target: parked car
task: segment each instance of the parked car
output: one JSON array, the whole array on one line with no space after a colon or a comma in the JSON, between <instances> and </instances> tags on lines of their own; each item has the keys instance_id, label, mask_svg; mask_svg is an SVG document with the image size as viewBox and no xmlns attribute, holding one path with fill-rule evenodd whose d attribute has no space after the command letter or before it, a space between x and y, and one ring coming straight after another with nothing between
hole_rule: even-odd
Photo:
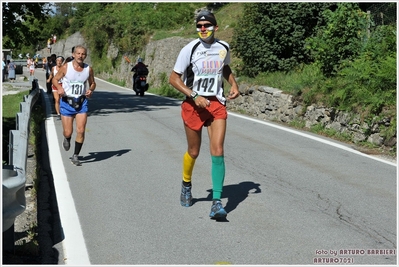
<instances>
[{"instance_id":1,"label":"parked car","mask_svg":"<svg viewBox=\"0 0 399 267\"><path fill-rule=\"evenodd\" d=\"M14 59L14 63L16 64L16 68L15 73L18 74L23 74L23 69L24 65L26 68L26 63L27 63L26 59Z\"/></svg>"}]
</instances>

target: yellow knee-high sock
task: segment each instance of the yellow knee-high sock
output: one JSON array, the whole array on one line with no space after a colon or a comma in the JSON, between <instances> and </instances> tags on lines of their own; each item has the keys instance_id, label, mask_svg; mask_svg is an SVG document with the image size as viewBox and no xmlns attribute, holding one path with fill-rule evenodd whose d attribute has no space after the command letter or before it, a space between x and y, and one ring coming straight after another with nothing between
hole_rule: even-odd
<instances>
[{"instance_id":1,"label":"yellow knee-high sock","mask_svg":"<svg viewBox=\"0 0 399 267\"><path fill-rule=\"evenodd\" d=\"M191 182L191 179L194 166L196 159L193 158L186 152L183 157L183 181L186 182Z\"/></svg>"}]
</instances>

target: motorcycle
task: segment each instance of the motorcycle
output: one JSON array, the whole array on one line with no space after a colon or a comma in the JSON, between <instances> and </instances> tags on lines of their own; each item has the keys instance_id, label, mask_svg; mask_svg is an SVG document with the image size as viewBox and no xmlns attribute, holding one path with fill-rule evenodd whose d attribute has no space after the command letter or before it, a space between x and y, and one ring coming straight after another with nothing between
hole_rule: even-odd
<instances>
[{"instance_id":1,"label":"motorcycle","mask_svg":"<svg viewBox=\"0 0 399 267\"><path fill-rule=\"evenodd\" d=\"M132 66L132 67L131 71L135 73L133 76L133 89L136 93L136 95L144 96L144 92L148 90L149 86L147 82L148 68L147 70L148 65L146 65L143 63L138 66L139 64ZM124 54L124 59L130 64L132 63L130 59L125 55ZM139 57L138 62L142 63L142 61L141 57L140 59Z\"/></svg>"},{"instance_id":2,"label":"motorcycle","mask_svg":"<svg viewBox=\"0 0 399 267\"><path fill-rule=\"evenodd\" d=\"M144 74L139 72L137 75L136 79L133 83L133 89L136 93L136 95L144 96L145 91L147 91L149 87L149 86L147 82L147 75Z\"/></svg>"}]
</instances>

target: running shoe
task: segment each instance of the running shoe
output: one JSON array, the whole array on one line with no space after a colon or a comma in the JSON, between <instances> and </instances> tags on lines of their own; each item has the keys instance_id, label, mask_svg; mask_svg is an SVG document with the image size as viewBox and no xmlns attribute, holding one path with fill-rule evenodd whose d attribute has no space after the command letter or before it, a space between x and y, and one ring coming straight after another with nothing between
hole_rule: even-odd
<instances>
[{"instance_id":1,"label":"running shoe","mask_svg":"<svg viewBox=\"0 0 399 267\"><path fill-rule=\"evenodd\" d=\"M227 213L223 207L221 201L219 200L214 200L212 205L211 207L211 211L209 216L213 219L218 219L225 218L227 215Z\"/></svg>"},{"instance_id":2,"label":"running shoe","mask_svg":"<svg viewBox=\"0 0 399 267\"><path fill-rule=\"evenodd\" d=\"M63 143L62 144L65 151L68 151L70 148L70 141L69 141L64 137Z\"/></svg>"},{"instance_id":3,"label":"running shoe","mask_svg":"<svg viewBox=\"0 0 399 267\"><path fill-rule=\"evenodd\" d=\"M81 163L78 158L78 155L74 154L71 158L71 163L77 166L81 166Z\"/></svg>"},{"instance_id":4,"label":"running shoe","mask_svg":"<svg viewBox=\"0 0 399 267\"><path fill-rule=\"evenodd\" d=\"M191 190L192 186L189 186L187 187L183 185L182 186L180 200L182 206L189 207L192 205L192 197Z\"/></svg>"}]
</instances>

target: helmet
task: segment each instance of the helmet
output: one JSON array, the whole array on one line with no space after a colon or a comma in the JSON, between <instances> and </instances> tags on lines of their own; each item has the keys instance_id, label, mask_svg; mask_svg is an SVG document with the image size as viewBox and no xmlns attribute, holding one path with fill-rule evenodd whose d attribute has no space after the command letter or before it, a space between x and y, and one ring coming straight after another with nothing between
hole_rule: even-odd
<instances>
[{"instance_id":1,"label":"helmet","mask_svg":"<svg viewBox=\"0 0 399 267\"><path fill-rule=\"evenodd\" d=\"M142 58L138 58L138 61L139 63L143 61Z\"/></svg>"}]
</instances>

